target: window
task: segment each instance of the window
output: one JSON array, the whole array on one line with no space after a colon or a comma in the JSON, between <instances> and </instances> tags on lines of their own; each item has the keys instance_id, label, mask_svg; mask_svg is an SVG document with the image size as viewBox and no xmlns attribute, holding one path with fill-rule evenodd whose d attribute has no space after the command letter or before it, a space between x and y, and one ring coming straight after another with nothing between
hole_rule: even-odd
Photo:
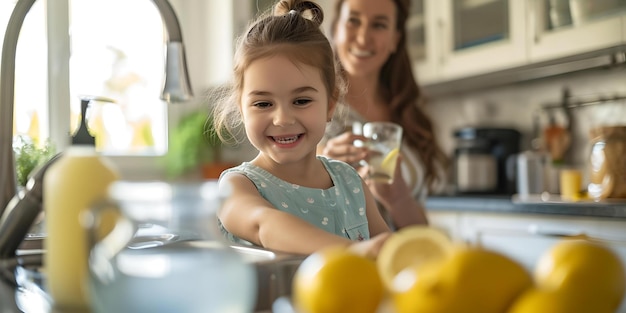
<instances>
[{"instance_id":1,"label":"window","mask_svg":"<svg viewBox=\"0 0 626 313\"><path fill-rule=\"evenodd\" d=\"M70 73L71 119L74 130L79 119L81 95L91 95L102 96L115 100L115 103L94 101L89 119L89 125L98 135L96 142L98 148L110 154L162 154L166 149L166 110L165 103L159 99L162 84L164 68L164 31L160 15L152 1L103 0L91 1L76 0L70 2L70 22L71 44Z\"/></svg>"},{"instance_id":2,"label":"window","mask_svg":"<svg viewBox=\"0 0 626 313\"><path fill-rule=\"evenodd\" d=\"M106 155L162 155L167 149L167 104L159 98L163 79L165 34L160 15L152 1L100 0L69 0L69 12L65 15L69 23L70 42L69 77L69 108L49 108L48 75L48 46L46 22L46 11L54 10L59 1L36 1L23 24L18 42L16 66L14 134L28 136L39 142L50 137L50 118L56 112L70 112L66 120L71 124L63 127L68 132L75 130L79 122L81 96L98 96L112 99L116 103L93 101L88 111L88 124L96 137L97 149ZM3 34L16 0L0 0L0 30Z\"/></svg>"},{"instance_id":3,"label":"window","mask_svg":"<svg viewBox=\"0 0 626 313\"><path fill-rule=\"evenodd\" d=\"M16 52L15 69L16 67L14 96L15 100L13 134L27 136L36 141L49 137L47 118L48 114L46 85L47 75L47 51L45 29L44 6L42 2L36 2L28 14L21 30ZM4 35L9 18L17 0L0 0L0 31ZM2 47L4 40L1 40L0 47Z\"/></svg>"}]
</instances>

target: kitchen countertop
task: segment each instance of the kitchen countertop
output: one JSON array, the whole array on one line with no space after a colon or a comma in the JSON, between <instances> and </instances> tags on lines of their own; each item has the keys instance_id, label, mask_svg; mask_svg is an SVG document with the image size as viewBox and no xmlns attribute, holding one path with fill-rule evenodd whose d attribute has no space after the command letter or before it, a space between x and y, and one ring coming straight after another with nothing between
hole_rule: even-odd
<instances>
[{"instance_id":1,"label":"kitchen countertop","mask_svg":"<svg viewBox=\"0 0 626 313\"><path fill-rule=\"evenodd\" d=\"M445 196L429 196L425 204L428 210L432 212L462 212L516 214L539 214L618 219L626 220L626 199L614 200L607 200L599 202L588 200L576 202L563 202L557 197L542 197L538 195L524 201L515 196L491 195L463 195ZM16 293L15 287L9 283L6 278L7 272L2 272L3 276L0 280L0 313L17 313L22 312L16 303L17 298L31 302L27 299L33 300L33 290L24 290ZM6 271L7 265L4 260L0 260L0 267Z\"/></svg>"},{"instance_id":2,"label":"kitchen countertop","mask_svg":"<svg viewBox=\"0 0 626 313\"><path fill-rule=\"evenodd\" d=\"M603 200L598 202L590 200L583 200L576 202L569 202L561 201L558 196L545 196L535 195L530 197L526 200L522 200L516 195L511 196L497 195L458 195L456 196L429 196L425 203L426 209L433 212L440 211L447 211L487 213L545 214L600 218L609 218L626 219L626 199Z\"/></svg>"}]
</instances>

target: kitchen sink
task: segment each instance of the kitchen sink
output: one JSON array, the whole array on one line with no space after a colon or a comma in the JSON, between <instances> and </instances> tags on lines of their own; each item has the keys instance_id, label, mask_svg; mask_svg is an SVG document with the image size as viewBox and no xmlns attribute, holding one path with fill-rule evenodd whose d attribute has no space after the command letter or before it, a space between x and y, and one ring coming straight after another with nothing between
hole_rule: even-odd
<instances>
[{"instance_id":1,"label":"kitchen sink","mask_svg":"<svg viewBox=\"0 0 626 313\"><path fill-rule=\"evenodd\" d=\"M299 266L306 256L282 253L262 249L253 247L237 246L232 246L236 251L242 255L244 259L254 264L257 274L257 282L258 286L257 301L255 308L255 312L270 312L273 303L277 298L291 295L291 285L293 277Z\"/></svg>"},{"instance_id":2,"label":"kitchen sink","mask_svg":"<svg viewBox=\"0 0 626 313\"><path fill-rule=\"evenodd\" d=\"M245 261L254 265L257 275L257 301L255 307L255 312L271 312L272 305L275 300L280 297L289 297L291 294L291 287L292 279L299 266L306 256L272 251L258 247L233 244L230 247L242 256ZM214 247L215 242L205 241L177 241L174 239L171 244L175 244L190 245L199 248L209 248Z\"/></svg>"},{"instance_id":3,"label":"kitchen sink","mask_svg":"<svg viewBox=\"0 0 626 313\"><path fill-rule=\"evenodd\" d=\"M241 255L245 261L254 265L257 275L257 301L255 307L255 312L271 312L272 305L277 298L282 297L289 297L291 294L291 285L292 279L299 266L306 256L272 251L258 247L238 245L231 245L231 248ZM138 249L146 248L168 244L178 244L191 245L198 248L210 248L215 246L215 242L203 241L186 241L177 236L168 236L161 234L157 236L147 236L133 241L131 245ZM43 238L27 238L18 251L18 254L22 260L28 258L31 268L36 262L40 266L43 254L45 251L42 244Z\"/></svg>"}]
</instances>

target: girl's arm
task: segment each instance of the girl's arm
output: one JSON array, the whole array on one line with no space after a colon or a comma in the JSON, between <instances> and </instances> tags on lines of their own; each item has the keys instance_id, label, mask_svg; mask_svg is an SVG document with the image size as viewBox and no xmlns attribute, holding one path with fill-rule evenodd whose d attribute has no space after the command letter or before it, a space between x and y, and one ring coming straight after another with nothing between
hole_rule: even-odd
<instances>
[{"instance_id":1,"label":"girl's arm","mask_svg":"<svg viewBox=\"0 0 626 313\"><path fill-rule=\"evenodd\" d=\"M254 243L267 249L298 254L310 254L324 247L342 245L347 247L353 244L351 240L330 233L318 228L302 219L291 214L278 210L261 196L252 182L242 174L230 173L220 179L220 185L230 190L231 194L225 202L218 215L225 228L236 236Z\"/></svg>"},{"instance_id":2,"label":"girl's arm","mask_svg":"<svg viewBox=\"0 0 626 313\"><path fill-rule=\"evenodd\" d=\"M365 194L366 202L366 214L369 226L370 236L373 237L379 234L390 231L389 227L379 211L377 203L374 196L364 180L362 183L362 188Z\"/></svg>"}]
</instances>

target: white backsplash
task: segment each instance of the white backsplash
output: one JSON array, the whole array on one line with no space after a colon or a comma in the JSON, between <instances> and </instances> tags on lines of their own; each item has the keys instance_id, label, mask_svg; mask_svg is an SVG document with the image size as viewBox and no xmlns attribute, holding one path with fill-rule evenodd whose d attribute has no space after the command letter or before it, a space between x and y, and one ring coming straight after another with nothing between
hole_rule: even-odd
<instances>
[{"instance_id":1,"label":"white backsplash","mask_svg":"<svg viewBox=\"0 0 626 313\"><path fill-rule=\"evenodd\" d=\"M432 99L427 109L434 120L438 139L446 152L452 155L455 144L453 134L455 129L466 126L488 126L517 128L522 134L522 150L529 149L533 133L533 114L539 114L542 128L548 121L546 111L540 109L547 104L561 102L563 88L568 87L573 97L598 95L613 96L617 94L626 96L626 71L623 67L608 70L604 69L571 74L550 78L525 82L499 87L463 93ZM600 125L626 124L626 99L621 101L573 109L573 131L572 145L569 151L568 158L572 166L585 168L589 147L588 134L590 129ZM557 122L565 121L561 110L554 110Z\"/></svg>"}]
</instances>

